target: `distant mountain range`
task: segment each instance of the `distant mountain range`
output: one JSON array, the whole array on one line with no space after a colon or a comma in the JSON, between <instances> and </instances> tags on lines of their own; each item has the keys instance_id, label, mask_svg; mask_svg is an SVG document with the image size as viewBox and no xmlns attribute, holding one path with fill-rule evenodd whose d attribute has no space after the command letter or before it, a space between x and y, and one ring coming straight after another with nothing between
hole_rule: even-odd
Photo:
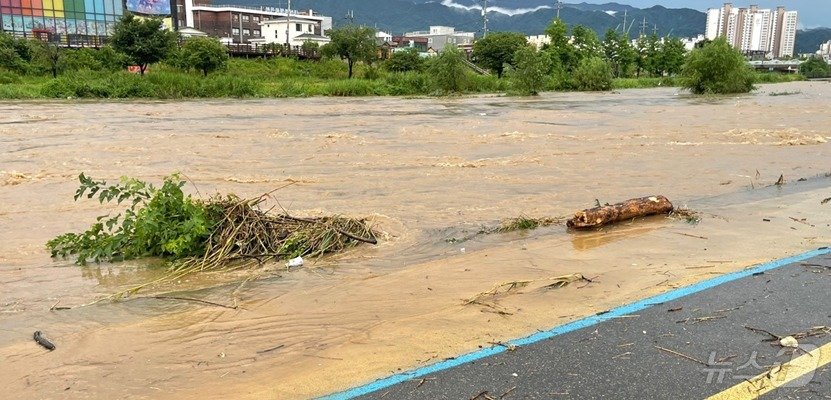
<instances>
[{"instance_id":1,"label":"distant mountain range","mask_svg":"<svg viewBox=\"0 0 831 400\"><path fill-rule=\"evenodd\" d=\"M831 40L831 28L814 28L816 29L805 30L801 30L797 32L795 47L795 51L797 54L808 53L812 53L816 52L821 44Z\"/></svg>"},{"instance_id":2,"label":"distant mountain range","mask_svg":"<svg viewBox=\"0 0 831 400\"><path fill-rule=\"evenodd\" d=\"M426 30L429 25L455 26L457 30L481 33L483 28L481 11L476 0L349 0L292 0L292 8L313 9L324 15L332 16L336 25L346 23L345 16L351 11L356 23L364 24L395 34L401 34L407 31ZM623 29L624 16L631 35L636 36L642 29L649 33L655 31L660 35L671 34L675 36L694 36L703 32L706 20L705 13L690 9L669 9L659 6L643 9L612 3L598 5L583 3L579 4L564 4L559 14L569 25L582 24L603 34L607 29ZM503 0L489 4L489 31L514 31L529 34L541 34L556 14L552 0ZM263 0L223 0L248 5L258 5Z\"/></svg>"},{"instance_id":3,"label":"distant mountain range","mask_svg":"<svg viewBox=\"0 0 831 400\"><path fill-rule=\"evenodd\" d=\"M312 9L323 15L332 16L335 26L347 23L346 15L352 13L355 23L367 25L392 34L402 34L409 31L427 30L430 25L454 26L458 31L472 31L481 36L483 26L479 0L292 0L292 9ZM704 33L707 14L690 8L670 9L659 6L642 9L617 3L593 4L583 2L578 4L563 4L560 13L561 18L571 26L579 24L592 28L602 37L607 29L623 30L624 19L630 36L635 37L641 32L682 37L693 37ZM542 34L557 12L551 0L489 0L488 27L490 31L513 31L531 35ZM795 48L798 53L815 52L820 44L831 39L831 27L798 32ZM246 5L273 4L275 0L213 0L217 2ZM278 5L285 6L285 0L277 0Z\"/></svg>"}]
</instances>

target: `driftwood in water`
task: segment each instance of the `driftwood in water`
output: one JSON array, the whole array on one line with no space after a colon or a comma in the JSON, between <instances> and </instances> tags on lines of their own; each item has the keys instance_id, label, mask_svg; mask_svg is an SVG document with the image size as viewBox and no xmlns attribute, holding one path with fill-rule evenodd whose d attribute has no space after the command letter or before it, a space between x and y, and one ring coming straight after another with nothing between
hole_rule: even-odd
<instances>
[{"instance_id":1,"label":"driftwood in water","mask_svg":"<svg viewBox=\"0 0 831 400\"><path fill-rule=\"evenodd\" d=\"M589 229L621 221L629 220L634 218L658 214L669 214L673 209L673 205L666 197L658 195L628 200L624 202L611 205L601 206L577 212L573 218L567 221L568 228L583 229Z\"/></svg>"}]
</instances>

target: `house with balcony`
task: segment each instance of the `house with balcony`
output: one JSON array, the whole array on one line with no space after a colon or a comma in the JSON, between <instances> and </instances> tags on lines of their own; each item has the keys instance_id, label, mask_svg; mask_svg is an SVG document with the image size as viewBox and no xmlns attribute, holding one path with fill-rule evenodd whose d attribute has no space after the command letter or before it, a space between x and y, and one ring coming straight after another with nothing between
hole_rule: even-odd
<instances>
[{"instance_id":1,"label":"house with balcony","mask_svg":"<svg viewBox=\"0 0 831 400\"><path fill-rule=\"evenodd\" d=\"M225 44L250 44L273 43L277 41L274 31L281 29L285 32L288 27L289 23L301 24L301 31L292 30L288 35L294 38L304 34L308 36L300 40L304 40L323 41L322 37L326 31L332 28L332 17L319 15L312 10L299 11L267 6L216 5L207 0L174 0L177 12L176 16L178 29L187 28L193 28L205 33L209 36L218 38ZM263 33L263 23L267 21L277 21L288 19L280 29L275 23L269 24L270 33ZM281 43L285 44L285 34ZM311 23L311 32L309 27Z\"/></svg>"},{"instance_id":2,"label":"house with balcony","mask_svg":"<svg viewBox=\"0 0 831 400\"><path fill-rule=\"evenodd\" d=\"M316 43L321 46L329 43L331 39L323 35L321 24L319 18L313 18L297 15L299 16L290 16L280 17L260 22L263 43L287 44L293 48L301 47L307 41Z\"/></svg>"}]
</instances>

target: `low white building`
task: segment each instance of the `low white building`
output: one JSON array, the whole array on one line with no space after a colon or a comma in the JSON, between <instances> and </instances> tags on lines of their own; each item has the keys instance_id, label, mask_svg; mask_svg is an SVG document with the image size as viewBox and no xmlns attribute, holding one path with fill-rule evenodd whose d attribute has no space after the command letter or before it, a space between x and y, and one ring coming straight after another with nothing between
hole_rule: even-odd
<instances>
[{"instance_id":1,"label":"low white building","mask_svg":"<svg viewBox=\"0 0 831 400\"><path fill-rule=\"evenodd\" d=\"M706 39L705 35L698 35L698 36L690 38L683 38L681 39L683 43L686 50L689 51L693 50L698 43L702 42Z\"/></svg>"},{"instance_id":2,"label":"low white building","mask_svg":"<svg viewBox=\"0 0 831 400\"><path fill-rule=\"evenodd\" d=\"M550 45L551 39L548 35L542 34L544 35L534 35L526 37L528 43L533 45L539 50L545 45Z\"/></svg>"},{"instance_id":3,"label":"low white building","mask_svg":"<svg viewBox=\"0 0 831 400\"><path fill-rule=\"evenodd\" d=\"M263 41L265 43L288 44L293 47L302 46L304 42L309 41L323 45L328 43L332 40L325 36L315 33L321 31L320 20L312 18L306 18L302 16L291 16L289 17L280 17L264 21L260 23Z\"/></svg>"},{"instance_id":4,"label":"low white building","mask_svg":"<svg viewBox=\"0 0 831 400\"><path fill-rule=\"evenodd\" d=\"M454 45L457 47L465 47L473 45L475 33L471 32L457 32L454 27L440 26L430 26L430 31L418 31L405 33L404 37L422 37L427 39L427 47L439 52L444 49L447 45Z\"/></svg>"},{"instance_id":5,"label":"low white building","mask_svg":"<svg viewBox=\"0 0 831 400\"><path fill-rule=\"evenodd\" d=\"M376 39L377 39L382 42L392 42L392 35L388 33L381 31L377 31L375 34Z\"/></svg>"}]
</instances>

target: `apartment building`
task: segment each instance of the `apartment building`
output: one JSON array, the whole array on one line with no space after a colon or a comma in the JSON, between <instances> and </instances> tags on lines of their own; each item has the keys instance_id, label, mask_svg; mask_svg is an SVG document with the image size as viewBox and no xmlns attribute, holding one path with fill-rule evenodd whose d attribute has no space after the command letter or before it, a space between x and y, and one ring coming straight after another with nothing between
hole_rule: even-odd
<instances>
[{"instance_id":1,"label":"apartment building","mask_svg":"<svg viewBox=\"0 0 831 400\"><path fill-rule=\"evenodd\" d=\"M723 7L709 9L707 13L706 31L705 38L712 40L718 37L724 37L734 47L746 53L765 53L770 58L780 58L793 56L798 19L797 11L788 11L782 6L774 10L768 9L761 9L754 4L747 8L735 7L730 3L725 3Z\"/></svg>"}]
</instances>

